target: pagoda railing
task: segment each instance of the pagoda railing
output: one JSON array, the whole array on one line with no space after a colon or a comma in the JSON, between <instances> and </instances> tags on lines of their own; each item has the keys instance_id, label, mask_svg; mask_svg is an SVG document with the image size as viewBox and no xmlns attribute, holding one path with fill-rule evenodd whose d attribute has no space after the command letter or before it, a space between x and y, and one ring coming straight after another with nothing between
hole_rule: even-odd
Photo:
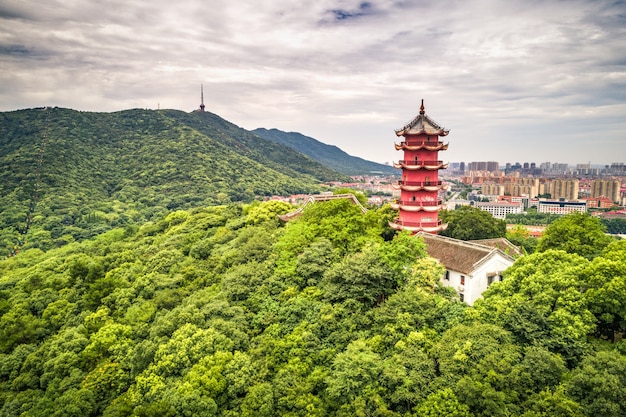
<instances>
[{"instance_id":1,"label":"pagoda railing","mask_svg":"<svg viewBox=\"0 0 626 417\"><path fill-rule=\"evenodd\" d=\"M398 182L399 185L412 186L440 186L442 185L442 181L406 181L402 180Z\"/></svg>"},{"instance_id":2,"label":"pagoda railing","mask_svg":"<svg viewBox=\"0 0 626 417\"><path fill-rule=\"evenodd\" d=\"M400 145L415 146L425 146L423 145L430 146L442 145L445 143L442 141L437 141L417 140L411 140L409 141L404 141L400 142Z\"/></svg>"},{"instance_id":3,"label":"pagoda railing","mask_svg":"<svg viewBox=\"0 0 626 417\"><path fill-rule=\"evenodd\" d=\"M433 221L415 222L406 221L402 221L398 219L394 219L394 223L400 225L400 226L413 227L435 227L443 225L442 220Z\"/></svg>"},{"instance_id":4,"label":"pagoda railing","mask_svg":"<svg viewBox=\"0 0 626 417\"><path fill-rule=\"evenodd\" d=\"M423 201L401 200L396 200L396 203L401 205L408 206L412 206L431 207L440 205L444 204L442 200L432 201Z\"/></svg>"},{"instance_id":5,"label":"pagoda railing","mask_svg":"<svg viewBox=\"0 0 626 417\"><path fill-rule=\"evenodd\" d=\"M405 160L400 160L399 163L402 164L409 166L431 166L440 165L444 164L443 161L425 161Z\"/></svg>"}]
</instances>

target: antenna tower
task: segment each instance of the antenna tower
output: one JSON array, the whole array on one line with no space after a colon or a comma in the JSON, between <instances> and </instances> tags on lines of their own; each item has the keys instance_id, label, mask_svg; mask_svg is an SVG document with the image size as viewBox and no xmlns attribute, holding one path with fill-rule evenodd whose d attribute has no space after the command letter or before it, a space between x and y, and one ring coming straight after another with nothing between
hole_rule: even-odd
<instances>
[{"instance_id":1,"label":"antenna tower","mask_svg":"<svg viewBox=\"0 0 626 417\"><path fill-rule=\"evenodd\" d=\"M204 112L205 110L204 100L203 93L203 86L201 83L201 97L200 112Z\"/></svg>"}]
</instances>

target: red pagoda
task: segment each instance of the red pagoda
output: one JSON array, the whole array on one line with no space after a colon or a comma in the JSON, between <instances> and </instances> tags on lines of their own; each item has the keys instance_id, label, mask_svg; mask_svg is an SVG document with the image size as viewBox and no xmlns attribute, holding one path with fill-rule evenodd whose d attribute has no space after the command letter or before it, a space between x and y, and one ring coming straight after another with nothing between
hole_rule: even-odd
<instances>
[{"instance_id":1,"label":"red pagoda","mask_svg":"<svg viewBox=\"0 0 626 417\"><path fill-rule=\"evenodd\" d=\"M395 144L396 150L404 150L403 160L393 164L395 168L402 170L402 176L395 189L401 189L400 198L391 204L394 209L399 210L399 217L389 224L395 230L406 230L416 233L420 231L436 234L446 228L448 224L443 224L438 218L438 212L442 206L442 201L439 197L439 191L442 187L442 183L438 177L438 170L447 168L447 165L438 159L438 151L448 149L448 143L444 144L438 137L448 136L449 130L442 128L425 113L423 100L422 100L419 114L404 127L395 131L398 137L403 136L404 140L399 144Z\"/></svg>"}]
</instances>

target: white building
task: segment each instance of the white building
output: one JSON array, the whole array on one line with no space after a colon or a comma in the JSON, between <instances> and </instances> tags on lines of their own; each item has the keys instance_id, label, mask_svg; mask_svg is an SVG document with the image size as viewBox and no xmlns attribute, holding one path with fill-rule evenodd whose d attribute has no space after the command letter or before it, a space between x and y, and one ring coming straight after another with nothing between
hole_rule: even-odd
<instances>
[{"instance_id":1,"label":"white building","mask_svg":"<svg viewBox=\"0 0 626 417\"><path fill-rule=\"evenodd\" d=\"M582 201L572 201L540 200L538 206L538 213L548 213L552 214L565 215L574 212L587 213L587 206L586 202Z\"/></svg>"},{"instance_id":2,"label":"white building","mask_svg":"<svg viewBox=\"0 0 626 417\"><path fill-rule=\"evenodd\" d=\"M499 202L476 202L475 207L488 212L494 217L500 219L505 219L507 214L521 214L523 211L523 203L519 202L509 202L501 201Z\"/></svg>"},{"instance_id":3,"label":"white building","mask_svg":"<svg viewBox=\"0 0 626 417\"><path fill-rule=\"evenodd\" d=\"M502 279L502 272L514 263L514 258L505 252L509 246L512 253L519 254L519 249L505 239L492 239L475 243L421 232L417 234L423 238L426 245L427 253L432 257L439 260L446 269L446 273L441 279L443 285L454 288L462 300L471 306L491 284ZM494 246L504 245L505 251Z\"/></svg>"}]
</instances>

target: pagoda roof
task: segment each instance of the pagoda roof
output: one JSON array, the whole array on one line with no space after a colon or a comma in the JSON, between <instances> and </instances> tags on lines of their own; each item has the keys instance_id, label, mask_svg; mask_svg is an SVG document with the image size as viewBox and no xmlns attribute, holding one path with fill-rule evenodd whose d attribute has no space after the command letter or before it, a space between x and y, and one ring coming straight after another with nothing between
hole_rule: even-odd
<instances>
[{"instance_id":1,"label":"pagoda roof","mask_svg":"<svg viewBox=\"0 0 626 417\"><path fill-rule=\"evenodd\" d=\"M449 133L449 130L442 127L425 113L423 99L422 100L419 114L405 126L403 128L395 130L397 136L418 135L423 134L445 136Z\"/></svg>"}]
</instances>

